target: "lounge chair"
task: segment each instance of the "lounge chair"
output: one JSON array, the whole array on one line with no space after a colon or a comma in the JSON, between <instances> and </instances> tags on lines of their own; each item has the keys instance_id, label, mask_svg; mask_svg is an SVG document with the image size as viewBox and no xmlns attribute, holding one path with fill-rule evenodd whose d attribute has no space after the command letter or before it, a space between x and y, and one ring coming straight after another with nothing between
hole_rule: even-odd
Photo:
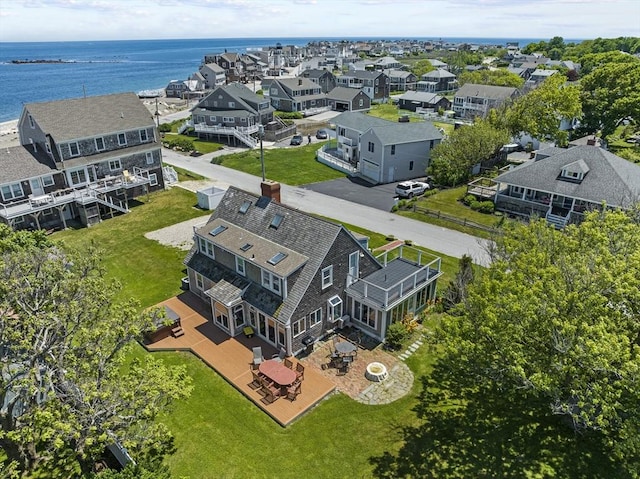
<instances>
[{"instance_id":1,"label":"lounge chair","mask_svg":"<svg viewBox=\"0 0 640 479\"><path fill-rule=\"evenodd\" d=\"M286 355L286 351L284 347L281 347L279 353L273 355L272 358L281 362L285 359Z\"/></svg>"}]
</instances>

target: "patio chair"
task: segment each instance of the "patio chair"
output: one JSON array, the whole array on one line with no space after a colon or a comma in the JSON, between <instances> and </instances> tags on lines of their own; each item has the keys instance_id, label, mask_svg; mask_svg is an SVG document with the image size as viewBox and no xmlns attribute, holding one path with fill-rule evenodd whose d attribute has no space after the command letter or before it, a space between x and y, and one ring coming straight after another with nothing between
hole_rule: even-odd
<instances>
[{"instance_id":1,"label":"patio chair","mask_svg":"<svg viewBox=\"0 0 640 479\"><path fill-rule=\"evenodd\" d=\"M294 401L301 392L301 384L299 383L292 386L287 389L287 399Z\"/></svg>"},{"instance_id":2,"label":"patio chair","mask_svg":"<svg viewBox=\"0 0 640 479\"><path fill-rule=\"evenodd\" d=\"M255 390L261 387L262 383L261 378L258 372L254 370L251 370L253 379L249 386L250 387Z\"/></svg>"},{"instance_id":3,"label":"patio chair","mask_svg":"<svg viewBox=\"0 0 640 479\"><path fill-rule=\"evenodd\" d=\"M279 353L272 355L272 359L274 359L281 362L285 359L286 355L286 351L284 347L281 347Z\"/></svg>"},{"instance_id":4,"label":"patio chair","mask_svg":"<svg viewBox=\"0 0 640 479\"><path fill-rule=\"evenodd\" d=\"M270 404L276 401L277 397L275 393L271 390L270 389L266 389L265 391L264 389L264 397L260 400L265 404Z\"/></svg>"},{"instance_id":5,"label":"patio chair","mask_svg":"<svg viewBox=\"0 0 640 479\"><path fill-rule=\"evenodd\" d=\"M284 360L284 365L288 368L292 370L294 370L294 365L292 361L290 359L286 358Z\"/></svg>"},{"instance_id":6,"label":"patio chair","mask_svg":"<svg viewBox=\"0 0 640 479\"><path fill-rule=\"evenodd\" d=\"M298 380L303 380L304 378L304 373L305 369L303 365L301 363L297 363L296 366L296 375Z\"/></svg>"},{"instance_id":7,"label":"patio chair","mask_svg":"<svg viewBox=\"0 0 640 479\"><path fill-rule=\"evenodd\" d=\"M258 366L260 364L264 361L264 356L263 358L262 350L260 346L253 348L253 364L254 366Z\"/></svg>"}]
</instances>

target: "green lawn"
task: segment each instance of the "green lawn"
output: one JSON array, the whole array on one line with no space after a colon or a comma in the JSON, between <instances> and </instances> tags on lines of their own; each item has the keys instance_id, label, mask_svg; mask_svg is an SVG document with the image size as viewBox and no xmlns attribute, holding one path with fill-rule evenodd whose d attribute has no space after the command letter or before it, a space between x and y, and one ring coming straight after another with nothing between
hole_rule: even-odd
<instances>
[{"instance_id":1,"label":"green lawn","mask_svg":"<svg viewBox=\"0 0 640 479\"><path fill-rule=\"evenodd\" d=\"M222 149L224 145L216 142L198 139L198 138L182 134L172 133L164 133L164 141L170 141L173 139L180 139L188 141L192 144L192 149L197 151L203 154L214 152Z\"/></svg>"},{"instance_id":2,"label":"green lawn","mask_svg":"<svg viewBox=\"0 0 640 479\"><path fill-rule=\"evenodd\" d=\"M182 182L183 181L205 180L205 177L196 173L174 166L173 167L178 175L178 181Z\"/></svg>"},{"instance_id":3,"label":"green lawn","mask_svg":"<svg viewBox=\"0 0 640 479\"><path fill-rule=\"evenodd\" d=\"M320 144L315 143L310 145L282 148L267 149L263 150L266 175L268 179L295 186L330 180L343 177L346 175L319 162L315 158L316 151L320 148ZM258 176L262 176L259 148L230 155L221 156L212 160L212 162L234 169Z\"/></svg>"},{"instance_id":4,"label":"green lawn","mask_svg":"<svg viewBox=\"0 0 640 479\"><path fill-rule=\"evenodd\" d=\"M195 194L179 187L150 194L148 199L144 196L137 199L138 205L133 207L134 202L130 202L131 212L105 221L92 227L54 233L53 238L73 247L81 249L93 244L100 249L107 276L116 279L122 284L121 298L135 297L143 307L151 306L180 292L180 280L184 275L182 261L185 256L185 252L176 248L162 246L158 242L144 238L144 233L156 230L194 217L206 215L207 212L196 207L197 203Z\"/></svg>"},{"instance_id":5,"label":"green lawn","mask_svg":"<svg viewBox=\"0 0 640 479\"><path fill-rule=\"evenodd\" d=\"M479 224L489 228L498 227L501 222L503 217L490 214L486 214L474 211L457 200L466 193L466 186L462 186L457 188L444 189L433 195L416 198L415 203L417 206L440 212L452 216ZM398 210L396 214L432 224L445 227L473 235L485 238L490 237L490 234L476 228L465 226L443 219L410 210Z\"/></svg>"}]
</instances>

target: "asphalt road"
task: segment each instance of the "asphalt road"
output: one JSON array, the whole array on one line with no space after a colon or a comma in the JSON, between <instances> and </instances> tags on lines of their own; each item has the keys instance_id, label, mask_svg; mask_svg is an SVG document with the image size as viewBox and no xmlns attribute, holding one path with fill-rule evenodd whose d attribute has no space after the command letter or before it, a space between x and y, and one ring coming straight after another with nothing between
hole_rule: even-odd
<instances>
[{"instance_id":1,"label":"asphalt road","mask_svg":"<svg viewBox=\"0 0 640 479\"><path fill-rule=\"evenodd\" d=\"M281 199L283 203L306 212L320 215L369 230L396 237L450 256L459 257L465 254L470 255L476 264L487 265L489 261L485 248L485 240L466 234L399 216L389 212L389 208L376 208L338 197L316 191L308 187L296 187L281 185ZM211 157L230 153L234 150L226 149L197 157L185 156L163 148L163 159L166 163L192 171L210 179L214 187L225 189L230 185L259 194L261 178L211 163ZM387 200L393 196L384 192L381 187L380 192ZM328 188L340 188L331 184ZM395 185L388 185L389 189Z\"/></svg>"}]
</instances>

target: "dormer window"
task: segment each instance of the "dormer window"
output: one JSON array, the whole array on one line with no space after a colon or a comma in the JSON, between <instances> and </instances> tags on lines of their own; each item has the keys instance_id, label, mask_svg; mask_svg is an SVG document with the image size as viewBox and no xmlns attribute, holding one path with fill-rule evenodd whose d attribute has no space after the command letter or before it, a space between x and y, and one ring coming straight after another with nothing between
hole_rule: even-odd
<instances>
[{"instance_id":1,"label":"dormer window","mask_svg":"<svg viewBox=\"0 0 640 479\"><path fill-rule=\"evenodd\" d=\"M74 143L69 143L70 156L73 157L78 156L80 155L78 143L76 142L72 142Z\"/></svg>"},{"instance_id":2,"label":"dormer window","mask_svg":"<svg viewBox=\"0 0 640 479\"><path fill-rule=\"evenodd\" d=\"M141 129L143 130L139 130L140 140L142 142L147 142L148 140L148 134L146 129Z\"/></svg>"},{"instance_id":3,"label":"dormer window","mask_svg":"<svg viewBox=\"0 0 640 479\"><path fill-rule=\"evenodd\" d=\"M589 171L589 167L584 160L578 160L564 166L561 171L560 178L565 179L569 181L575 182L579 182L583 180L586 175Z\"/></svg>"},{"instance_id":4,"label":"dormer window","mask_svg":"<svg viewBox=\"0 0 640 479\"><path fill-rule=\"evenodd\" d=\"M97 137L99 138L95 138L95 142L96 148L97 151L101 151L105 150L105 146L104 139L101 137Z\"/></svg>"}]
</instances>

